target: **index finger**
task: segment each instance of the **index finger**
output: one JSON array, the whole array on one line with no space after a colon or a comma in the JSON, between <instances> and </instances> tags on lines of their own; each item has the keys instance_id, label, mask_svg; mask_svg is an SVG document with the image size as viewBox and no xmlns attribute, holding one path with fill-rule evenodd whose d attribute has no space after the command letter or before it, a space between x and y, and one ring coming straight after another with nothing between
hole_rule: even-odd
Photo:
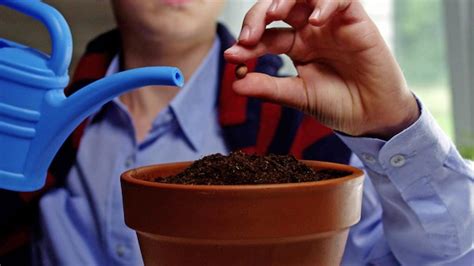
<instances>
[{"instance_id":1,"label":"index finger","mask_svg":"<svg viewBox=\"0 0 474 266\"><path fill-rule=\"evenodd\" d=\"M270 6L279 1L276 0L269 1L259 1L252 6L246 14L244 18L241 31L238 40L240 44L250 46L256 45L260 39L262 35L265 30L267 23L266 19L267 19L266 13Z\"/></svg>"}]
</instances>

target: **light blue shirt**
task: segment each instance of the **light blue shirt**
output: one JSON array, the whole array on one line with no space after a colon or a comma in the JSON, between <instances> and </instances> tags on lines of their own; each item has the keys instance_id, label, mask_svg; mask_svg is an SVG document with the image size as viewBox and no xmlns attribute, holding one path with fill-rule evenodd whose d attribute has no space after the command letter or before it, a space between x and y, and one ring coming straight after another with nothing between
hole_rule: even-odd
<instances>
[{"instance_id":1,"label":"light blue shirt","mask_svg":"<svg viewBox=\"0 0 474 266\"><path fill-rule=\"evenodd\" d=\"M150 164L197 159L204 155L217 152L228 153L222 137L217 118L216 102L219 49L220 44L217 40L204 62L169 106L158 115L148 136L142 143L136 143L130 116L124 105L116 99L107 106L100 122L91 124L87 127L78 152L77 162L69 174L66 186L47 194L40 202L41 226L42 235L36 239L35 256L47 265L141 265L142 261L135 232L125 226L124 220L119 175L127 169ZM376 139L339 136L354 152L350 163L365 169L370 178L365 179L361 221L350 230L342 265L429 265L433 264L450 265L472 265L473 255L473 187L474 171L458 154L453 144L435 123L429 112L422 108L422 114L417 122L387 142ZM108 75L118 71L118 58L109 67Z\"/></svg>"}]
</instances>

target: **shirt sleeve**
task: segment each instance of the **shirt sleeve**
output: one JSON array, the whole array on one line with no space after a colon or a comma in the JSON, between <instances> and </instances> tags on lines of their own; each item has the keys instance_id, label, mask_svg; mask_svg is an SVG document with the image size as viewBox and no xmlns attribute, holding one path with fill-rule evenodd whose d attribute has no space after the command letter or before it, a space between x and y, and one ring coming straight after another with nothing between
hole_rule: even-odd
<instances>
[{"instance_id":1,"label":"shirt sleeve","mask_svg":"<svg viewBox=\"0 0 474 266\"><path fill-rule=\"evenodd\" d=\"M433 264L452 265L471 265L474 260L473 242L474 186L473 187L474 171L472 164L462 158L449 138L444 134L428 111L420 103L421 117L412 125L388 141L373 138L353 137L337 133L344 143L360 158L369 177L380 198L383 212L382 219L384 234L389 247L398 262L404 265L429 265Z\"/></svg>"}]
</instances>

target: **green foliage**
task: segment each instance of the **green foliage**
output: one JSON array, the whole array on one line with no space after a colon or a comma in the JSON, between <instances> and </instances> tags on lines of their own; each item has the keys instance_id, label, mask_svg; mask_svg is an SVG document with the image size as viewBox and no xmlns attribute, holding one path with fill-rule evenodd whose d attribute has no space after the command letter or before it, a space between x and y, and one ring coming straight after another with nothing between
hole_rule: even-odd
<instances>
[{"instance_id":1,"label":"green foliage","mask_svg":"<svg viewBox=\"0 0 474 266\"><path fill-rule=\"evenodd\" d=\"M461 155L465 158L470 160L474 161L474 147L461 147L460 150Z\"/></svg>"},{"instance_id":2,"label":"green foliage","mask_svg":"<svg viewBox=\"0 0 474 266\"><path fill-rule=\"evenodd\" d=\"M434 85L447 82L447 66L445 58L446 50L446 44L444 32L444 27L443 0L395 0L395 53L400 64L410 85Z\"/></svg>"}]
</instances>

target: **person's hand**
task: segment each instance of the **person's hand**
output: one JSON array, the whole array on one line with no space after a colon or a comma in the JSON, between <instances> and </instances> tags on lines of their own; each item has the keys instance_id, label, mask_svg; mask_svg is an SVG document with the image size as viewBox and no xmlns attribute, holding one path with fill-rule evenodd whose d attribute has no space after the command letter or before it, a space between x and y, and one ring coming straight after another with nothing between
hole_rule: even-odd
<instances>
[{"instance_id":1,"label":"person's hand","mask_svg":"<svg viewBox=\"0 0 474 266\"><path fill-rule=\"evenodd\" d=\"M258 73L250 73L244 78L235 82L233 88L239 94L261 98L300 109L314 116L325 125L350 135L359 136L373 136L388 139L409 126L419 117L419 109L414 97L408 88L400 68L388 48L375 25L370 19L358 1L340 0L264 0L256 3L248 12L244 20L238 43L225 52L226 61L238 64L267 53L280 54L287 54L293 61L298 73L298 77L277 78ZM266 25L276 20L282 20L289 24L292 28L266 29Z\"/></svg>"}]
</instances>

